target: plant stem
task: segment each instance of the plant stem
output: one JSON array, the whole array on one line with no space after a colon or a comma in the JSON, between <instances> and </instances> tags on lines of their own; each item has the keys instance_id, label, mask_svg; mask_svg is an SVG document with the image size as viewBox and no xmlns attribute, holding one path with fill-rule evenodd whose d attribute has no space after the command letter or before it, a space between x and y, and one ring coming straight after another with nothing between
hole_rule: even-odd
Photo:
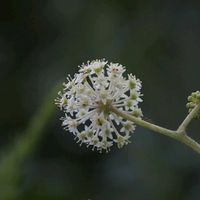
<instances>
[{"instance_id":1,"label":"plant stem","mask_svg":"<svg viewBox=\"0 0 200 200\"><path fill-rule=\"evenodd\" d=\"M193 109L195 110L192 110L183 122L183 126L180 126L179 127L176 131L165 128L162 127L148 122L138 118L130 115L114 107L110 107L110 111L123 118L133 122L136 124L148 129L159 133L175 139L183 143L188 146L196 152L200 154L200 144L198 143L187 135L185 131L185 129L194 117L199 110L200 108L199 104L198 106ZM186 134L182 134L183 131ZM181 130L180 128L181 127Z\"/></svg>"},{"instance_id":2,"label":"plant stem","mask_svg":"<svg viewBox=\"0 0 200 200\"><path fill-rule=\"evenodd\" d=\"M178 130L180 133L184 133L186 130L189 124L199 111L200 109L200 104L199 104L194 107L194 108L187 116L181 124L178 129Z\"/></svg>"}]
</instances>

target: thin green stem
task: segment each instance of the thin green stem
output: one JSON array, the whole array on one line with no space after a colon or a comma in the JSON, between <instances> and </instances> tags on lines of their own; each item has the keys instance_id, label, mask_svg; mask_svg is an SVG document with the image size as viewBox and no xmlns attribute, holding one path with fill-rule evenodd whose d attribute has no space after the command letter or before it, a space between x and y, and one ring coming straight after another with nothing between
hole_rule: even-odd
<instances>
[{"instance_id":1,"label":"thin green stem","mask_svg":"<svg viewBox=\"0 0 200 200\"><path fill-rule=\"evenodd\" d=\"M200 154L200 144L198 143L186 134L180 135L179 133L179 137L178 135L177 140L183 143L188 146L192 149L199 154Z\"/></svg>"},{"instance_id":2,"label":"thin green stem","mask_svg":"<svg viewBox=\"0 0 200 200\"><path fill-rule=\"evenodd\" d=\"M165 128L162 127L148 122L138 118L130 115L114 107L110 107L110 111L123 118L133 122L136 124L148 129L175 139L183 143L188 146L196 152L200 154L200 144L195 141L186 134L181 134L182 128L180 131L179 129L177 130L176 131ZM198 106L198 110L196 107L194 112L192 111L189 115L189 119L187 116L186 119L187 119L184 125L186 128L189 123L190 123L192 118L193 118L200 108ZM185 125L186 123L186 126Z\"/></svg>"},{"instance_id":3,"label":"thin green stem","mask_svg":"<svg viewBox=\"0 0 200 200\"><path fill-rule=\"evenodd\" d=\"M178 137L176 135L176 131L170 130L159 126L148 122L138 118L130 115L114 107L111 107L110 110L112 112L119 116L121 116L123 118L133 122L138 125L142 126L143 127L159 133L170 137L174 138Z\"/></svg>"},{"instance_id":4,"label":"thin green stem","mask_svg":"<svg viewBox=\"0 0 200 200\"><path fill-rule=\"evenodd\" d=\"M189 124L199 111L200 109L200 104L196 105L195 107L187 116L183 121L179 127L178 130L180 133L185 133L186 130Z\"/></svg>"}]
</instances>

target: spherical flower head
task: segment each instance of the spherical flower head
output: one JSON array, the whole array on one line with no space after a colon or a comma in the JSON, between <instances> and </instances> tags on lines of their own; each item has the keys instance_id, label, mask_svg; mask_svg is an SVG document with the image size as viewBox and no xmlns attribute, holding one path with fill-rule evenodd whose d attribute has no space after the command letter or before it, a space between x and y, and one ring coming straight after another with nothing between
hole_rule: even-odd
<instances>
[{"instance_id":1,"label":"spherical flower head","mask_svg":"<svg viewBox=\"0 0 200 200\"><path fill-rule=\"evenodd\" d=\"M138 102L142 102L140 90L141 90L141 81L131 74L124 76L124 72L126 71L125 67L117 63L112 63L108 64L108 62L104 60L95 60L81 65L78 72L72 78L68 75L67 82L63 84L64 86L63 91L58 93L59 97L55 100L58 107L64 112L65 116L61 118L64 129L65 129L73 134L78 143L82 144L83 143L101 152L104 150L108 152L113 144L117 144L118 148L122 148L126 144L130 143L130 137L135 130L135 126L133 122L130 122L122 118L111 112L111 108L113 107L139 118L142 118L142 111L138 106Z\"/></svg>"},{"instance_id":2,"label":"spherical flower head","mask_svg":"<svg viewBox=\"0 0 200 200\"><path fill-rule=\"evenodd\" d=\"M193 92L188 98L188 102L187 105L186 105L190 113L194 108L194 107L200 104L200 91L195 91L197 92ZM196 119L200 119L200 113L199 111L195 117Z\"/></svg>"}]
</instances>

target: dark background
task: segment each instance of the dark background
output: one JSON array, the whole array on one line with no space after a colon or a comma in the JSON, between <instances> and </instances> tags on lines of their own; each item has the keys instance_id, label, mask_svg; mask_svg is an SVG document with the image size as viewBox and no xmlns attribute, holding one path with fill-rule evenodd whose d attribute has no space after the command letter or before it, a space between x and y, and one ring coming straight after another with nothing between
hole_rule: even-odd
<instances>
[{"instance_id":1,"label":"dark background","mask_svg":"<svg viewBox=\"0 0 200 200\"><path fill-rule=\"evenodd\" d=\"M45 100L49 103L50 108L55 109L53 99L47 97L58 83L64 81L67 74L73 75L77 70L77 66L88 60L104 58L112 62L118 62L126 66L128 71L134 74L143 81L143 87L144 101L141 105L145 118L165 127L176 129L187 113L185 106L188 95L192 92L200 89L200 2L193 0L169 0L163 1L153 0L149 1L139 0L92 0L45 0L41 1L21 0L1 1L0 10L0 147L1 156L0 169L0 199L35 200L61 200L65 199L74 200L124 200L156 200L200 200L200 156L184 145L166 137L138 127L132 138L132 143L122 149L113 148L110 153L99 154L75 143L72 134L67 134L62 128L59 119L62 115L57 108L38 135L33 133L32 128L36 133L45 117L39 117L38 110L45 110ZM200 121L193 121L190 127L190 135L200 142ZM30 125L36 117L39 121Z\"/></svg>"}]
</instances>

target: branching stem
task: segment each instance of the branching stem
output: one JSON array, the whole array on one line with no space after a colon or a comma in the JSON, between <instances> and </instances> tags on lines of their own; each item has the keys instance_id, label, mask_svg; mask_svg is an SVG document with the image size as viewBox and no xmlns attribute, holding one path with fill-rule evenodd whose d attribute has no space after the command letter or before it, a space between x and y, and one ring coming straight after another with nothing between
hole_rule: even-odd
<instances>
[{"instance_id":1,"label":"branching stem","mask_svg":"<svg viewBox=\"0 0 200 200\"><path fill-rule=\"evenodd\" d=\"M191 121L199 111L200 109L200 105L197 105L188 115L181 124L177 130L172 130L150 123L146 121L130 115L114 107L110 107L110 111L123 118L133 122L136 124L148 129L167 136L175 139L183 143L188 146L195 151L200 154L200 144L187 135L186 130L187 127Z\"/></svg>"},{"instance_id":2,"label":"branching stem","mask_svg":"<svg viewBox=\"0 0 200 200\"><path fill-rule=\"evenodd\" d=\"M196 105L196 106L187 116L183 121L179 127L177 131L181 133L184 133L186 130L189 124L199 111L200 109L200 104Z\"/></svg>"}]
</instances>

